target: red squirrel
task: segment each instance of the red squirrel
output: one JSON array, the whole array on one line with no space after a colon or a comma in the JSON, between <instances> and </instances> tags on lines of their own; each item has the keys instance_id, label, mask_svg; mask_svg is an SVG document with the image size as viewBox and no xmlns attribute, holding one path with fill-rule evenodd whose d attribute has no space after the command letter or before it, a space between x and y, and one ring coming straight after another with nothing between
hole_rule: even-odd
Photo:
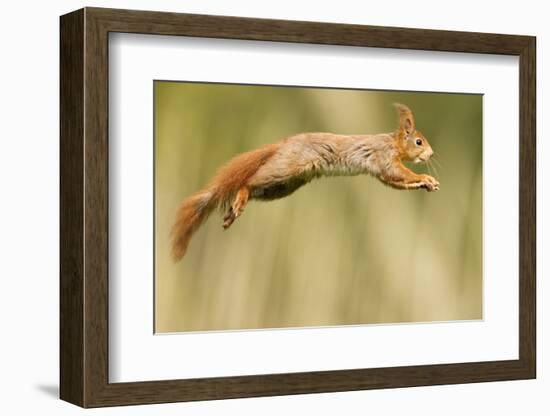
<instances>
[{"instance_id":1,"label":"red squirrel","mask_svg":"<svg viewBox=\"0 0 550 416\"><path fill-rule=\"evenodd\" d=\"M395 103L399 116L399 127L395 132L372 135L342 135L330 133L301 133L236 156L220 168L207 186L184 200L177 212L176 219L171 232L172 242L172 258L178 262L185 254L192 236L213 210L219 208L226 213L223 219L223 228L228 229L242 213L248 201L254 199L267 201L286 197L315 178L326 176L352 176L362 174L370 174L385 184L397 189L425 189L432 192L439 189L439 182L431 175L415 173L403 165L402 161L427 162L433 154L433 150L425 137L416 128L413 114L407 106Z\"/></svg>"}]
</instances>

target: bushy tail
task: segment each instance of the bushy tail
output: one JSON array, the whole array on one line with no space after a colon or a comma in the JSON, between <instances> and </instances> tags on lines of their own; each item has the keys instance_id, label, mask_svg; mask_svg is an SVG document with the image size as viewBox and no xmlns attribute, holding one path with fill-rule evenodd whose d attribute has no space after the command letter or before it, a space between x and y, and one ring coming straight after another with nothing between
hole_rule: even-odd
<instances>
[{"instance_id":1,"label":"bushy tail","mask_svg":"<svg viewBox=\"0 0 550 416\"><path fill-rule=\"evenodd\" d=\"M236 194L269 158L273 156L280 144L270 144L256 150L240 154L221 167L208 186L204 190L200 191L183 201L177 213L176 220L171 232L172 244L172 256L175 262L180 260L185 254L191 238L194 233L207 218L215 208L227 209Z\"/></svg>"},{"instance_id":2,"label":"bushy tail","mask_svg":"<svg viewBox=\"0 0 550 416\"><path fill-rule=\"evenodd\" d=\"M174 261L179 261L185 254L191 238L194 233L207 218L210 214L218 205L218 199L215 192L208 190L203 190L194 194L182 202L177 212L176 219L171 231L172 245L172 256Z\"/></svg>"}]
</instances>

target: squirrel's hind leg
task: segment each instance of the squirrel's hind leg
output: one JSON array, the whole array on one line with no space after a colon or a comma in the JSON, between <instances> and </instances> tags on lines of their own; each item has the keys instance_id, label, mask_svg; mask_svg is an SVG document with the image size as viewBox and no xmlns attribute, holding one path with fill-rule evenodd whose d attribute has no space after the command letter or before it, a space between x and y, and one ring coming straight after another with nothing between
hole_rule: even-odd
<instances>
[{"instance_id":1,"label":"squirrel's hind leg","mask_svg":"<svg viewBox=\"0 0 550 416\"><path fill-rule=\"evenodd\" d=\"M247 203L249 198L250 192L248 187L243 187L238 191L234 200L223 219L223 228L225 229L229 228L236 219L241 215L244 210L244 208Z\"/></svg>"}]
</instances>

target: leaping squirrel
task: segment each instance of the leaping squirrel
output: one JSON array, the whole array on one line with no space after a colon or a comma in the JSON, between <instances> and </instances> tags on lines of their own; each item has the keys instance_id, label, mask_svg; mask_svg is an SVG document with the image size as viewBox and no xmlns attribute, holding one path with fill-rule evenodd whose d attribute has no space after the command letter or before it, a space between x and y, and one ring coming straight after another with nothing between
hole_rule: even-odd
<instances>
[{"instance_id":1,"label":"leaping squirrel","mask_svg":"<svg viewBox=\"0 0 550 416\"><path fill-rule=\"evenodd\" d=\"M207 186L183 201L177 212L176 219L171 232L173 260L179 261L185 254L192 236L213 210L219 208L227 213L223 218L223 228L227 230L242 213L249 199L272 200L286 197L315 178L326 176L352 176L362 174L370 174L385 184L397 189L425 189L432 192L439 189L439 182L431 175L415 173L403 165L402 161L427 162L434 153L426 138L416 128L413 114L407 106L395 103L399 116L399 127L395 132L372 135L342 135L330 133L301 133L236 156L220 168Z\"/></svg>"}]
</instances>

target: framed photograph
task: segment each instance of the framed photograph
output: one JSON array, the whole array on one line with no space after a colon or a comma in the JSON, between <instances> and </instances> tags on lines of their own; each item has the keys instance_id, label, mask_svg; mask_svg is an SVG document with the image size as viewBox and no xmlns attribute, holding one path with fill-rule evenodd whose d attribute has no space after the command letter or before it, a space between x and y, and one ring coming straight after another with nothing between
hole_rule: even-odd
<instances>
[{"instance_id":1,"label":"framed photograph","mask_svg":"<svg viewBox=\"0 0 550 416\"><path fill-rule=\"evenodd\" d=\"M535 172L535 37L525 36L412 29L92 8L84 8L61 17L61 147L60 398L83 407L92 407L528 379L536 377L535 288L536 209Z\"/></svg>"}]
</instances>

